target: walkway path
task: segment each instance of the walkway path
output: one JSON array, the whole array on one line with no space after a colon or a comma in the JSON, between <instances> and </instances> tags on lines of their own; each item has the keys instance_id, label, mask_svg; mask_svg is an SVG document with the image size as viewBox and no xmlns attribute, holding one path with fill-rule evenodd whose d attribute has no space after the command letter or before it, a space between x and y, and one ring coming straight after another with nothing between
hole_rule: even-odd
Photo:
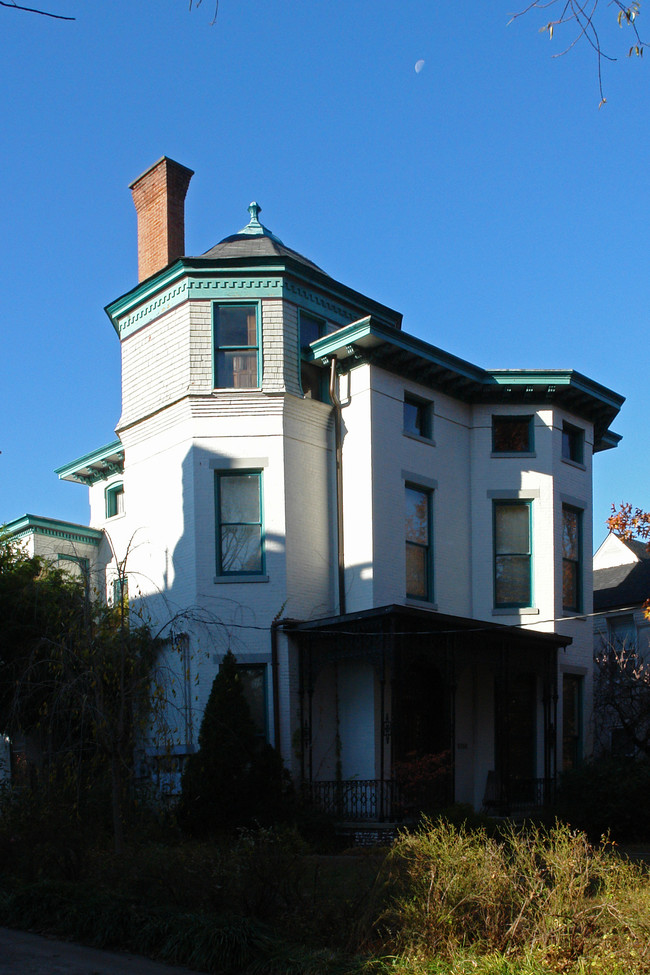
<instances>
[{"instance_id":1,"label":"walkway path","mask_svg":"<svg viewBox=\"0 0 650 975\"><path fill-rule=\"evenodd\" d=\"M42 937L32 933L0 928L0 975L200 975L185 968L165 965L132 954L108 952Z\"/></svg>"}]
</instances>

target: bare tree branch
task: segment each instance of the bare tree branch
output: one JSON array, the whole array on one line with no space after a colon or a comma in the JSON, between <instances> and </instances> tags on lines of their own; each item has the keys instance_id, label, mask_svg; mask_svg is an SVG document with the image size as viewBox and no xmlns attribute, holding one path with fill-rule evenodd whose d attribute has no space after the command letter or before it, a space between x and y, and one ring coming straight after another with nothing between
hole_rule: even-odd
<instances>
[{"instance_id":1,"label":"bare tree branch","mask_svg":"<svg viewBox=\"0 0 650 975\"><path fill-rule=\"evenodd\" d=\"M558 57L568 53L580 40L585 39L594 51L597 59L598 82L601 101L600 105L605 103L602 81L602 60L615 61L616 57L606 52L601 43L599 28L602 22L598 8L603 0L532 0L523 9L511 15L510 23L535 9L547 11L554 7L559 16L549 20L540 28L540 32L546 33L551 40L558 29L573 24L576 31L575 35L564 50L553 56ZM637 22L641 7L641 0L609 0L607 6L613 6L617 12L616 18L619 28L630 27L634 36L634 42L627 52L627 56L642 56L645 44L638 31Z\"/></svg>"},{"instance_id":2,"label":"bare tree branch","mask_svg":"<svg viewBox=\"0 0 650 975\"><path fill-rule=\"evenodd\" d=\"M7 7L26 12L30 12L54 19L69 21L73 21L77 18L53 13L39 9L20 5L14 2L9 2L9 0L0 0L0 6Z\"/></svg>"}]
</instances>

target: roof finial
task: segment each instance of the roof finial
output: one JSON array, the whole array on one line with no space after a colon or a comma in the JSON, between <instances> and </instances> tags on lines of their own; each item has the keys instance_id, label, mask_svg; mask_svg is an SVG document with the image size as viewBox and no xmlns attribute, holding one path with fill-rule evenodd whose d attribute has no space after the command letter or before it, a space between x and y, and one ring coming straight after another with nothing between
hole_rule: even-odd
<instances>
[{"instance_id":1,"label":"roof finial","mask_svg":"<svg viewBox=\"0 0 650 975\"><path fill-rule=\"evenodd\" d=\"M279 239L275 237L269 229L263 226L259 220L259 214L262 208L257 202L254 201L249 204L248 209L250 216L249 223L238 233L253 236L266 236L274 240L278 241Z\"/></svg>"},{"instance_id":2,"label":"roof finial","mask_svg":"<svg viewBox=\"0 0 650 975\"><path fill-rule=\"evenodd\" d=\"M259 221L258 216L261 211L261 206L257 202L253 201L248 205L248 210L250 214L250 220L249 225L257 224L261 226Z\"/></svg>"}]
</instances>

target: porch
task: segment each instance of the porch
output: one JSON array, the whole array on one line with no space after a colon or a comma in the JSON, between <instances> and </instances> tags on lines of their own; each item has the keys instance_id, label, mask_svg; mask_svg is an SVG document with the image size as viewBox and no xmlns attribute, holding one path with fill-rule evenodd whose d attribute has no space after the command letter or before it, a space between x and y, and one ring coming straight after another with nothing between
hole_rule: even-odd
<instances>
[{"instance_id":1,"label":"porch","mask_svg":"<svg viewBox=\"0 0 650 975\"><path fill-rule=\"evenodd\" d=\"M370 611L285 626L298 655L299 686L296 700L299 724L293 739L299 743L300 779L311 800L341 821L356 823L402 822L458 801L496 815L522 815L553 803L557 766L557 653L571 638L394 605Z\"/></svg>"}]
</instances>

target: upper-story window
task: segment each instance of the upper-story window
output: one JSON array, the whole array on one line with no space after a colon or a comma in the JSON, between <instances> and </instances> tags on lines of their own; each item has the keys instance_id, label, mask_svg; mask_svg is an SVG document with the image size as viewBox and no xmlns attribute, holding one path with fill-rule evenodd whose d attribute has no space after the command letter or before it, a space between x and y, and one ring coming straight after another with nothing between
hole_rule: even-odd
<instances>
[{"instance_id":1,"label":"upper-story window","mask_svg":"<svg viewBox=\"0 0 650 975\"><path fill-rule=\"evenodd\" d=\"M119 515L124 514L125 509L124 502L124 485L120 482L108 487L105 492L106 518L110 518Z\"/></svg>"},{"instance_id":2,"label":"upper-story window","mask_svg":"<svg viewBox=\"0 0 650 975\"><path fill-rule=\"evenodd\" d=\"M564 421L562 431L562 459L570 461L580 464L584 464L584 430L583 430Z\"/></svg>"},{"instance_id":3,"label":"upper-story window","mask_svg":"<svg viewBox=\"0 0 650 975\"><path fill-rule=\"evenodd\" d=\"M562 558L563 610L578 612L582 609L582 573L581 569L582 529L582 511L567 505L562 506Z\"/></svg>"},{"instance_id":4,"label":"upper-story window","mask_svg":"<svg viewBox=\"0 0 650 975\"><path fill-rule=\"evenodd\" d=\"M262 487L260 471L227 471L215 473L215 502L217 529L217 574L222 575L244 575L261 574L264 569L264 554L262 512Z\"/></svg>"},{"instance_id":5,"label":"upper-story window","mask_svg":"<svg viewBox=\"0 0 650 975\"><path fill-rule=\"evenodd\" d=\"M408 483L405 488L405 500L406 504L405 521L406 565L406 597L430 601L433 597L432 534L432 491Z\"/></svg>"},{"instance_id":6,"label":"upper-story window","mask_svg":"<svg viewBox=\"0 0 650 975\"><path fill-rule=\"evenodd\" d=\"M257 317L257 304L214 304L213 334L214 338L214 384L216 388L256 388L258 384L258 371L259 349Z\"/></svg>"},{"instance_id":7,"label":"upper-story window","mask_svg":"<svg viewBox=\"0 0 650 975\"><path fill-rule=\"evenodd\" d=\"M304 361L304 354L311 343L326 334L327 324L324 320L300 309L299 318L300 347L303 358L301 365L301 387L305 397L322 401L326 401L327 373L311 362Z\"/></svg>"},{"instance_id":8,"label":"upper-story window","mask_svg":"<svg viewBox=\"0 0 650 975\"><path fill-rule=\"evenodd\" d=\"M431 439L433 434L432 425L433 403L419 398L405 392L403 404L403 429L405 434L424 438Z\"/></svg>"},{"instance_id":9,"label":"upper-story window","mask_svg":"<svg viewBox=\"0 0 650 975\"><path fill-rule=\"evenodd\" d=\"M623 616L613 617L608 620L608 642L617 653L624 650L630 653L636 653L637 649L637 632L633 615L625 615Z\"/></svg>"},{"instance_id":10,"label":"upper-story window","mask_svg":"<svg viewBox=\"0 0 650 975\"><path fill-rule=\"evenodd\" d=\"M492 452L496 454L507 453L532 453L534 449L534 434L533 415L493 415L492 420Z\"/></svg>"},{"instance_id":11,"label":"upper-story window","mask_svg":"<svg viewBox=\"0 0 650 975\"><path fill-rule=\"evenodd\" d=\"M494 568L495 608L517 608L530 607L532 603L532 553L531 506L529 501L494 501Z\"/></svg>"}]
</instances>

